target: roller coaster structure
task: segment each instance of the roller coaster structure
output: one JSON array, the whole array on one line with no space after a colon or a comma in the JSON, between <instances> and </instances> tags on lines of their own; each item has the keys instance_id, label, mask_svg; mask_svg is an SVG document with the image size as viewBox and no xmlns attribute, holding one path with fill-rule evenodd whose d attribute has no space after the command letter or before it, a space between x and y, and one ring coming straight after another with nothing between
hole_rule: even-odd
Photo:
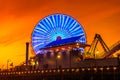
<instances>
[{"instance_id":1,"label":"roller coaster structure","mask_svg":"<svg viewBox=\"0 0 120 80\"><path fill-rule=\"evenodd\" d=\"M104 51L105 52L100 53L100 55L103 54L103 55L99 57L101 58L107 58L111 56L113 54L119 50L120 50L120 41L119 41L116 43L112 45L113 46L109 48L103 40L101 36L99 35L101 34L95 34L94 40L93 40L91 45L88 51L86 53L85 51L85 56L88 56L85 58L95 58L95 52L98 42L99 41Z\"/></svg>"}]
</instances>

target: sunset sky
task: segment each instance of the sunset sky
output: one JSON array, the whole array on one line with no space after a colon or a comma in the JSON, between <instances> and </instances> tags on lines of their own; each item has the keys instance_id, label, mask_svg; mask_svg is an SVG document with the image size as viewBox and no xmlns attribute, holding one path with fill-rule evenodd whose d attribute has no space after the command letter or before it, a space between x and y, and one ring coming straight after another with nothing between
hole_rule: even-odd
<instances>
[{"instance_id":1,"label":"sunset sky","mask_svg":"<svg viewBox=\"0 0 120 80\"><path fill-rule=\"evenodd\" d=\"M69 15L76 19L83 27L86 33L87 37L87 42L89 45L92 41L94 37L95 33L99 33L108 46L110 46L120 40L120 0L0 0L0 65L1 69L2 67L7 65L7 60L11 60L14 64L14 65L18 65L24 61L25 61L25 43L27 42L31 42L31 34L36 24L42 19L47 16L51 14L57 13L61 13ZM30 46L30 56L32 56L35 54L32 52L32 48Z\"/></svg>"}]
</instances>

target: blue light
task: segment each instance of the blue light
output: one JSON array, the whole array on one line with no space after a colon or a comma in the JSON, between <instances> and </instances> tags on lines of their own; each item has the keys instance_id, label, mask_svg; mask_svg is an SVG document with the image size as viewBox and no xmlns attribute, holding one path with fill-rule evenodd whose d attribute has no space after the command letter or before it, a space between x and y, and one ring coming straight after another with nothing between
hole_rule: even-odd
<instances>
[{"instance_id":1,"label":"blue light","mask_svg":"<svg viewBox=\"0 0 120 80\"><path fill-rule=\"evenodd\" d=\"M40 49L41 48L42 48L49 43L56 40L59 35L62 39L69 38L77 36L84 35L80 38L79 42L84 43L85 45L86 41L86 37L84 31L82 27L76 20L71 17L67 15L61 14L52 14L54 15L50 15L42 19L35 27L32 34L32 45L35 52L37 54L41 52Z\"/></svg>"}]
</instances>

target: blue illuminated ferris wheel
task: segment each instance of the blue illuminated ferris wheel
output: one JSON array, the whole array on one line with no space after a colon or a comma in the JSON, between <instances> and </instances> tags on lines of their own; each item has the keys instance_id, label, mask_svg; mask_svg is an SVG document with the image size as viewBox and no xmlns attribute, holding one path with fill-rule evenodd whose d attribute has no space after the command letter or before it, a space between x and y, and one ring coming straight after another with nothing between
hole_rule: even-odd
<instances>
[{"instance_id":1,"label":"blue illuminated ferris wheel","mask_svg":"<svg viewBox=\"0 0 120 80\"><path fill-rule=\"evenodd\" d=\"M86 38L85 33L81 25L73 18L67 15L61 14L53 14L51 15L50 15L42 19L35 27L32 34L32 45L35 52L37 54L41 52L40 49L41 48L42 48L49 43L56 40L56 39L60 37L62 39L69 38L77 36L81 36L82 34L82 36L79 41L80 43L84 43L85 45L86 41Z\"/></svg>"}]
</instances>

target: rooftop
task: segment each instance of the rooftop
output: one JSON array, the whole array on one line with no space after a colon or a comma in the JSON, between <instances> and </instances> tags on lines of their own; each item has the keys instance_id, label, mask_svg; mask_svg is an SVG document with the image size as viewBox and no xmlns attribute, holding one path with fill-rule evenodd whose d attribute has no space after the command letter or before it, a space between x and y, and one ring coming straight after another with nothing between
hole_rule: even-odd
<instances>
[{"instance_id":1,"label":"rooftop","mask_svg":"<svg viewBox=\"0 0 120 80\"><path fill-rule=\"evenodd\" d=\"M41 49L53 48L54 47L63 46L67 45L65 46L70 45L72 45L77 43L85 45L85 44L79 42L80 38L84 35L80 35L82 36L79 36L68 38L57 40L54 41L49 43L50 44L48 44L43 48Z\"/></svg>"}]
</instances>

